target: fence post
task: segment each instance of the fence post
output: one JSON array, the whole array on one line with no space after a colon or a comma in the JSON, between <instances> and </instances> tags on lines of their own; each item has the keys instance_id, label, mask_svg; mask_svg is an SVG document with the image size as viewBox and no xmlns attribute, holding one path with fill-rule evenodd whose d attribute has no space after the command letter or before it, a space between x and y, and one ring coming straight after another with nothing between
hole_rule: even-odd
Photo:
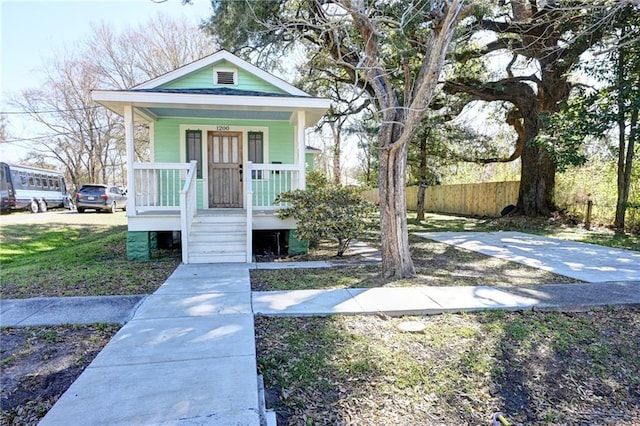
<instances>
[{"instance_id":1,"label":"fence post","mask_svg":"<svg viewBox=\"0 0 640 426\"><path fill-rule=\"evenodd\" d=\"M592 212L593 202L591 198L591 194L587 194L587 210L585 224L585 228L590 231L591 223L591 218Z\"/></svg>"}]
</instances>

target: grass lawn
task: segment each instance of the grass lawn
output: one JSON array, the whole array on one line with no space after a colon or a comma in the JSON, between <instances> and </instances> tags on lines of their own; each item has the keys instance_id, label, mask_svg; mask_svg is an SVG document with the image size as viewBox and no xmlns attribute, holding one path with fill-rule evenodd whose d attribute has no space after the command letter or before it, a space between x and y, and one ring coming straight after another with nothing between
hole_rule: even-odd
<instances>
[{"instance_id":1,"label":"grass lawn","mask_svg":"<svg viewBox=\"0 0 640 426\"><path fill-rule=\"evenodd\" d=\"M334 316L326 318L256 318L256 336L259 371L265 376L268 407L276 410L280 425L490 425L492 414L501 411L513 425L638 425L640 419L640 308L624 310L597 310L583 313L517 312L496 311L465 314L395 318L384 316ZM321 269L252 271L252 286L257 290L425 285L519 285L554 282L571 284L574 280L420 238L410 237L412 254L418 276L411 280L387 281L380 278L378 265ZM512 230L638 250L638 236L616 237L610 230L585 231L578 228L543 221L493 220L471 219L429 214L425 222L410 221L410 231L479 231ZM426 327L422 333L405 333L399 326L406 321L418 321ZM374 225L362 239L372 245L378 245L379 234Z\"/></svg>"},{"instance_id":2,"label":"grass lawn","mask_svg":"<svg viewBox=\"0 0 640 426\"><path fill-rule=\"evenodd\" d=\"M154 291L163 283L179 263L177 256L166 256L147 262L131 262L126 259L126 225L39 223L35 224L2 224L2 243L0 247L0 298L15 298L73 296L147 294Z\"/></svg>"},{"instance_id":3,"label":"grass lawn","mask_svg":"<svg viewBox=\"0 0 640 426\"><path fill-rule=\"evenodd\" d=\"M269 406L277 411L279 425L490 425L492 414L501 410L513 425L640 425L640 309L618 311L612 310L570 314L533 312L487 312L470 314L396 318L381 316L336 316L328 318L256 318L258 366L265 379ZM398 326L404 321L418 321L426 327L423 333L404 333Z\"/></svg>"}]
</instances>

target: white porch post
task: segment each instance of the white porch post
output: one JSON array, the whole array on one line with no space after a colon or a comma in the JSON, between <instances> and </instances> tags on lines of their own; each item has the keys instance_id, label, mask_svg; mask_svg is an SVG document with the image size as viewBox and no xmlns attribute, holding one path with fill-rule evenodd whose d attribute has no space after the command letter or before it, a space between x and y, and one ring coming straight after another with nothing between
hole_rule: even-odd
<instances>
[{"instance_id":1,"label":"white porch post","mask_svg":"<svg viewBox=\"0 0 640 426\"><path fill-rule=\"evenodd\" d=\"M136 216L135 196L134 167L134 130L133 107L132 105L124 105L124 115L125 137L126 147L127 169L127 216Z\"/></svg>"},{"instance_id":2,"label":"white porch post","mask_svg":"<svg viewBox=\"0 0 640 426\"><path fill-rule=\"evenodd\" d=\"M305 111L302 110L297 112L297 123L295 127L295 130L297 142L298 156L297 161L299 166L298 181L299 189L306 189L305 162L306 147L305 134L305 128L306 122Z\"/></svg>"}]
</instances>

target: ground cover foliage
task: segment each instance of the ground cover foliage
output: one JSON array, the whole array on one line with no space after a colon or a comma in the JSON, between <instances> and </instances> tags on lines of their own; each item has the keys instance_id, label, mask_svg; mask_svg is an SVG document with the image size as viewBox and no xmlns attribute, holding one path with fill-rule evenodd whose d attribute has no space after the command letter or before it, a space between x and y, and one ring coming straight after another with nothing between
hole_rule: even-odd
<instances>
[{"instance_id":1,"label":"ground cover foliage","mask_svg":"<svg viewBox=\"0 0 640 426\"><path fill-rule=\"evenodd\" d=\"M170 254L145 263L143 268L139 262L128 262L126 251L126 225L102 225L98 224L84 225L68 223L39 223L35 224L8 224L2 226L2 244L0 248L0 298L15 298L146 294L154 292L166 279L179 263L179 258Z\"/></svg>"},{"instance_id":2,"label":"ground cover foliage","mask_svg":"<svg viewBox=\"0 0 640 426\"><path fill-rule=\"evenodd\" d=\"M120 325L97 324L78 326L71 325L47 327L3 328L0 334L0 363L2 370L0 381L0 425L35 425L46 413L119 329Z\"/></svg>"},{"instance_id":3,"label":"ground cover foliage","mask_svg":"<svg viewBox=\"0 0 640 426\"><path fill-rule=\"evenodd\" d=\"M493 413L501 410L514 425L636 425L640 420L640 309L610 310L568 314L548 312L492 312L424 317L394 318L383 316L337 316L326 318L256 318L258 366L265 379L268 397L267 406L276 409L279 425L489 425ZM423 333L409 333L399 330L399 324L407 320L419 321L426 327Z\"/></svg>"}]
</instances>

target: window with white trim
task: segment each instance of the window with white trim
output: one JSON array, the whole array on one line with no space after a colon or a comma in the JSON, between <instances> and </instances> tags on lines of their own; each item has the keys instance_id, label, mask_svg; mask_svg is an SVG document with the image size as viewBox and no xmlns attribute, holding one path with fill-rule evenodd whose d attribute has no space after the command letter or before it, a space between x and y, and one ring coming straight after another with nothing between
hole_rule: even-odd
<instances>
[{"instance_id":1,"label":"window with white trim","mask_svg":"<svg viewBox=\"0 0 640 426\"><path fill-rule=\"evenodd\" d=\"M202 178L202 131L198 130L187 130L185 135L186 143L186 161L189 162L193 160L197 161L197 178Z\"/></svg>"},{"instance_id":2,"label":"window with white trim","mask_svg":"<svg viewBox=\"0 0 640 426\"><path fill-rule=\"evenodd\" d=\"M264 139L263 132L248 132L248 160L255 164L264 164ZM259 170L252 170L252 179L263 179L263 171Z\"/></svg>"}]
</instances>

